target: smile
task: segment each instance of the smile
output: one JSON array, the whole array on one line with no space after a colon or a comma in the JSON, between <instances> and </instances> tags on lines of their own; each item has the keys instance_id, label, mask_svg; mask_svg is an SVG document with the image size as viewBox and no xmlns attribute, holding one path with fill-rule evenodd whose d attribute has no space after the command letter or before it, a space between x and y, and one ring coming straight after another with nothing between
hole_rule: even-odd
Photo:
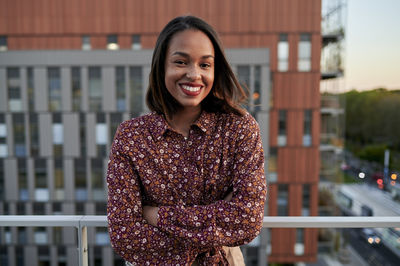
<instances>
[{"instance_id":1,"label":"smile","mask_svg":"<svg viewBox=\"0 0 400 266\"><path fill-rule=\"evenodd\" d=\"M200 91L201 87L199 86L193 87L195 86L181 85L181 87L185 90L192 92L196 92Z\"/></svg>"}]
</instances>

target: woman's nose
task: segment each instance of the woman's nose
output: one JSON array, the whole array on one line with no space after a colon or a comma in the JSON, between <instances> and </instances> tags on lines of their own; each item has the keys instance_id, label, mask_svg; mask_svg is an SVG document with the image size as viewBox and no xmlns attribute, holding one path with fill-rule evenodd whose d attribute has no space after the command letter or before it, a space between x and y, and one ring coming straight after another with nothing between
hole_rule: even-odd
<instances>
[{"instance_id":1,"label":"woman's nose","mask_svg":"<svg viewBox=\"0 0 400 266\"><path fill-rule=\"evenodd\" d=\"M194 80L199 79L201 75L200 74L200 70L195 66L193 66L189 68L186 74L186 77L192 80Z\"/></svg>"}]
</instances>

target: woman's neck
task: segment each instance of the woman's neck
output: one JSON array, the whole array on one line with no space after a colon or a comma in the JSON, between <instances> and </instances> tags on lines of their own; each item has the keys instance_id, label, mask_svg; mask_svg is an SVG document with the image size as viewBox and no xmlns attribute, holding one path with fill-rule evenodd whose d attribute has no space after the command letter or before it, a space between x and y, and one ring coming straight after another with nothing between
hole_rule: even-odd
<instances>
[{"instance_id":1,"label":"woman's neck","mask_svg":"<svg viewBox=\"0 0 400 266\"><path fill-rule=\"evenodd\" d=\"M201 109L197 108L194 108L190 109L186 108L180 111L179 111L172 116L172 119L167 118L167 120L171 127L179 133L186 137L188 137L190 129L190 126L197 120L201 113Z\"/></svg>"}]
</instances>

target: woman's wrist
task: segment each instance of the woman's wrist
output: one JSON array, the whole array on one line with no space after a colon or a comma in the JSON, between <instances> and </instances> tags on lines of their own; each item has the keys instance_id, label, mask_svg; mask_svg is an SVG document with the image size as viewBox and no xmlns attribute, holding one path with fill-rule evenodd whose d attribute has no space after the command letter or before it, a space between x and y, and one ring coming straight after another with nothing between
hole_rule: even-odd
<instances>
[{"instance_id":1,"label":"woman's wrist","mask_svg":"<svg viewBox=\"0 0 400 266\"><path fill-rule=\"evenodd\" d=\"M146 221L150 224L154 226L157 226L158 218L158 212L159 208L158 207L148 206L144 206L143 209L143 216Z\"/></svg>"}]
</instances>

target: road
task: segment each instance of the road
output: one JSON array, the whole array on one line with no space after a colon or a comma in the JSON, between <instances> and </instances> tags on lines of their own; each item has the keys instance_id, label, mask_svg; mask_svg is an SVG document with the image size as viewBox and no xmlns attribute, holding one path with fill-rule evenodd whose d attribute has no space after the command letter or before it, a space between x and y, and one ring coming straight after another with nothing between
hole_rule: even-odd
<instances>
[{"instance_id":1,"label":"road","mask_svg":"<svg viewBox=\"0 0 400 266\"><path fill-rule=\"evenodd\" d=\"M361 236L361 229L343 229L343 235L348 241L348 242L353 248L364 260L364 261L370 265L377 266L398 266L400 263L399 258L383 245L373 246L366 242Z\"/></svg>"}]
</instances>

